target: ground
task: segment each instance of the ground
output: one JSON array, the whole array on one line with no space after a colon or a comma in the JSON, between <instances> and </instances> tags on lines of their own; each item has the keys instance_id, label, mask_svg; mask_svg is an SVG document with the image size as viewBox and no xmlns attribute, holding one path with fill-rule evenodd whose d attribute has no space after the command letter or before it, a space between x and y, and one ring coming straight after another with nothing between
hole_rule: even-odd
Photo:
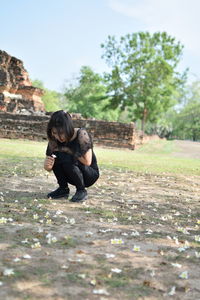
<instances>
[{"instance_id":1,"label":"ground","mask_svg":"<svg viewBox=\"0 0 200 300\"><path fill-rule=\"evenodd\" d=\"M82 204L75 204L66 199L52 200L46 200L46 194L57 186L52 173L48 176L39 166L37 161L30 160L30 164L15 163L11 168L11 162L1 161L0 196L1 215L0 252L0 299L43 299L54 300L71 299L75 300L84 299L114 300L119 299L181 299L185 300L200 299L200 288L199 284L200 268L200 175L183 175L140 173L117 168L101 168L101 176L96 185L88 189L88 200ZM182 142L177 141L180 150L173 155L200 158L200 143ZM71 195L76 191L71 186Z\"/></svg>"}]
</instances>

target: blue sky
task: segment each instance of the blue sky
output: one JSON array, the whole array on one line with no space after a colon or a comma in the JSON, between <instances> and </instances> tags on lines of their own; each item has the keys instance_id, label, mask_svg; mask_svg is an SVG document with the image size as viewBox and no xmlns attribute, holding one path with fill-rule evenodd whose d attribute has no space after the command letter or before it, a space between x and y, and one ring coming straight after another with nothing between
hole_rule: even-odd
<instances>
[{"instance_id":1,"label":"blue sky","mask_svg":"<svg viewBox=\"0 0 200 300\"><path fill-rule=\"evenodd\" d=\"M114 35L117 37L131 33L141 31L166 31L180 41L185 46L182 60L179 69L181 71L188 67L190 68L189 81L200 80L200 39L199 35L200 21L199 15L200 7L200 0L72 0L10 0L8 1L0 0L1 13L0 22L1 27L0 42L0 49L5 51L23 61L31 79L41 79L46 87L53 90L61 91L65 83L75 77L79 71L82 65L88 65L92 67L94 71L101 73L107 70L107 66L101 57L102 51L100 44L106 40L108 35Z\"/></svg>"}]
</instances>

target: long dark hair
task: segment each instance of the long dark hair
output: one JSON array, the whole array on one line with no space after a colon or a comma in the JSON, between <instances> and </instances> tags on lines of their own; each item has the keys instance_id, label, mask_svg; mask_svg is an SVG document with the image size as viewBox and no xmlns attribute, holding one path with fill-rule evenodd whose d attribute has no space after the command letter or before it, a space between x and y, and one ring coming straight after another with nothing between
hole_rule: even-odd
<instances>
[{"instance_id":1,"label":"long dark hair","mask_svg":"<svg viewBox=\"0 0 200 300\"><path fill-rule=\"evenodd\" d=\"M74 134L74 129L73 122L69 113L62 110L61 110L54 112L51 116L51 117L47 126L47 136L49 140L55 140L55 139L52 135L52 129L55 128L60 136L60 134L65 134L66 140L69 141L71 141L70 140Z\"/></svg>"}]
</instances>

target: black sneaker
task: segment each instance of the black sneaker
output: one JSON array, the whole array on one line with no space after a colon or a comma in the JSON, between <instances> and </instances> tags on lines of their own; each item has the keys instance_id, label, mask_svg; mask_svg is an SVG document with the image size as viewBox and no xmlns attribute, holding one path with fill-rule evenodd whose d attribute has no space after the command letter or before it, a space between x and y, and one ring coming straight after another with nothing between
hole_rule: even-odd
<instances>
[{"instance_id":1,"label":"black sneaker","mask_svg":"<svg viewBox=\"0 0 200 300\"><path fill-rule=\"evenodd\" d=\"M69 195L69 188L62 188L60 187L58 188L54 191L50 192L47 196L49 198L56 199L64 197L67 198Z\"/></svg>"},{"instance_id":2,"label":"black sneaker","mask_svg":"<svg viewBox=\"0 0 200 300\"><path fill-rule=\"evenodd\" d=\"M84 190L77 190L75 194L70 201L73 202L79 202L83 201L87 199L87 192L84 188Z\"/></svg>"}]
</instances>

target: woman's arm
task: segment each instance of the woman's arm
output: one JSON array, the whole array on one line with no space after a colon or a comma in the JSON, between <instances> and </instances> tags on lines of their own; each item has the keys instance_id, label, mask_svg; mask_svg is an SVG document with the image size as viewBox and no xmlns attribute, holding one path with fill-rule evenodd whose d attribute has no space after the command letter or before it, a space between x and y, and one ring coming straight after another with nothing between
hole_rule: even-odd
<instances>
[{"instance_id":1,"label":"woman's arm","mask_svg":"<svg viewBox=\"0 0 200 300\"><path fill-rule=\"evenodd\" d=\"M92 162L92 149L89 149L84 155L78 158L79 161L83 164L87 166L90 166Z\"/></svg>"}]
</instances>

